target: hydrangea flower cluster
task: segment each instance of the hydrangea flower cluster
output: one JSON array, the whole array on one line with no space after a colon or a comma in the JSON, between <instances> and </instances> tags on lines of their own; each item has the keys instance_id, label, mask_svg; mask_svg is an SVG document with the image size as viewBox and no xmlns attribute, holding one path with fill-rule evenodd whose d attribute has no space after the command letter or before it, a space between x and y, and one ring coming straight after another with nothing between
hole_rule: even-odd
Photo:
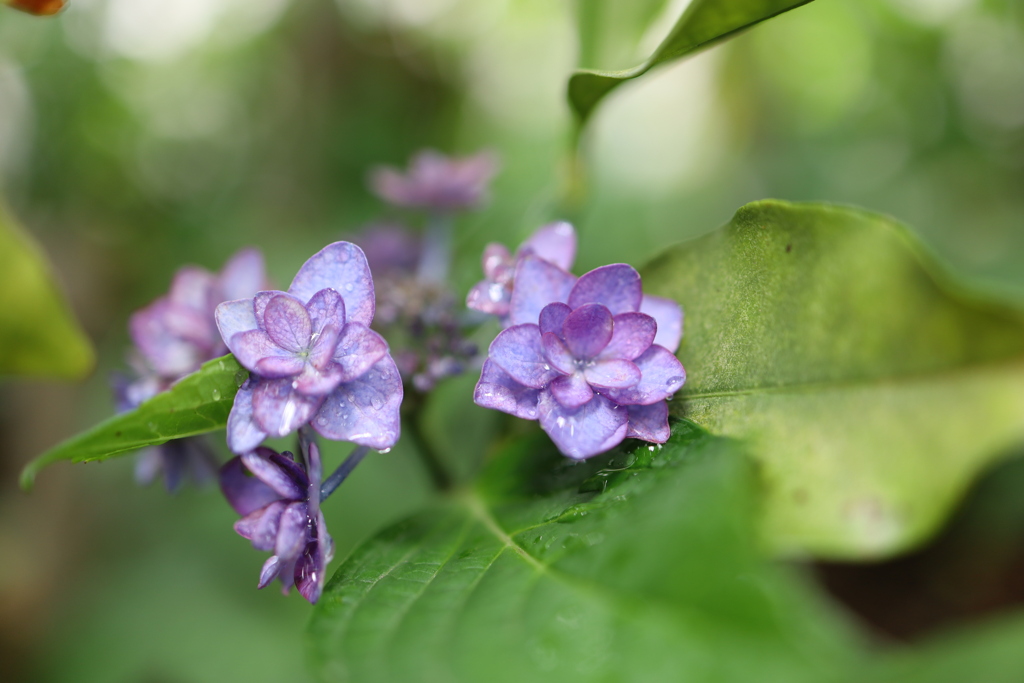
<instances>
[{"instance_id":1,"label":"hydrangea flower cluster","mask_svg":"<svg viewBox=\"0 0 1024 683\"><path fill-rule=\"evenodd\" d=\"M186 375L198 370L203 363L227 352L216 327L214 313L216 306L225 300L251 296L267 286L263 256L258 249L246 248L232 256L218 275L196 266L185 266L175 273L169 293L133 314L129 323L129 332L134 345L131 361L138 375L133 381L120 376L114 378L113 387L118 410L122 412L136 407ZM202 437L189 437L146 449L139 454L136 464L136 479L142 484L149 484L162 474L167 491L175 492L186 478L202 484L211 478L218 465Z\"/></svg>"},{"instance_id":2,"label":"hydrangea flower cluster","mask_svg":"<svg viewBox=\"0 0 1024 683\"><path fill-rule=\"evenodd\" d=\"M328 439L347 441L383 450L393 446L400 434L399 408L403 395L401 378L384 339L370 328L375 308L374 285L366 258L360 247L348 242L335 242L314 255L300 268L287 291L259 291L254 297L224 302L216 308L216 323L228 348L251 375L236 395L227 428L228 448L241 455L254 449L268 436L285 436L307 423Z\"/></svg>"},{"instance_id":3,"label":"hydrangea flower cluster","mask_svg":"<svg viewBox=\"0 0 1024 683\"><path fill-rule=\"evenodd\" d=\"M268 448L262 447L231 459L221 468L220 481L222 490L229 503L242 518L235 523L234 528L237 533L251 542L256 550L273 552L261 569L258 586L262 589L278 578L286 595L294 584L306 600L316 604L323 589L326 565L333 559L334 543L327 531L323 514L320 509L322 463L316 443L303 441L298 462L290 452L278 453Z\"/></svg>"},{"instance_id":4,"label":"hydrangea flower cluster","mask_svg":"<svg viewBox=\"0 0 1024 683\"><path fill-rule=\"evenodd\" d=\"M371 188L384 200L398 207L424 209L443 213L474 208L486 200L488 185L498 169L498 162L495 153L485 151L462 158L451 158L432 150L424 150L415 155L410 162L407 174L388 166L376 169L371 176Z\"/></svg>"},{"instance_id":5,"label":"hydrangea flower cluster","mask_svg":"<svg viewBox=\"0 0 1024 683\"><path fill-rule=\"evenodd\" d=\"M528 252L517 259L508 303L506 328L492 342L473 398L477 404L538 422L565 455L581 460L611 449L628 436L662 444L669 436L667 399L685 383L685 370L674 354L682 333L682 309L673 301L643 294L640 275L626 263L600 267L578 278L550 261Z\"/></svg>"}]
</instances>

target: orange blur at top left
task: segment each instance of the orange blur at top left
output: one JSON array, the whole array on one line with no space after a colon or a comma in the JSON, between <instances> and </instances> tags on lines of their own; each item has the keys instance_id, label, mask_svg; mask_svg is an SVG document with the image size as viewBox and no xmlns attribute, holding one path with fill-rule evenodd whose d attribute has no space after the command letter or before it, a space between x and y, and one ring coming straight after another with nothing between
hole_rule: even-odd
<instances>
[{"instance_id":1,"label":"orange blur at top left","mask_svg":"<svg viewBox=\"0 0 1024 683\"><path fill-rule=\"evenodd\" d=\"M65 0L7 0L7 4L14 8L36 15L53 15L60 11L65 5Z\"/></svg>"}]
</instances>

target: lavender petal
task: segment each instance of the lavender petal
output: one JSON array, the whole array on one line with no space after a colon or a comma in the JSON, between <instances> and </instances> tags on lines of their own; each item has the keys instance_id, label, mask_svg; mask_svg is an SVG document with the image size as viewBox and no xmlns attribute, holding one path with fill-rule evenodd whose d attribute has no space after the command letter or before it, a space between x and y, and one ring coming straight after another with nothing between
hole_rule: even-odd
<instances>
[{"instance_id":1,"label":"lavender petal","mask_svg":"<svg viewBox=\"0 0 1024 683\"><path fill-rule=\"evenodd\" d=\"M668 422L668 407L666 401L661 401L648 405L633 405L627 406L629 420L626 438L636 438L656 443L665 443L672 434Z\"/></svg>"},{"instance_id":2,"label":"lavender petal","mask_svg":"<svg viewBox=\"0 0 1024 683\"><path fill-rule=\"evenodd\" d=\"M481 280L467 293L466 306L471 309L491 315L502 316L508 315L510 309L511 293L505 285L488 280Z\"/></svg>"},{"instance_id":3,"label":"lavender petal","mask_svg":"<svg viewBox=\"0 0 1024 683\"><path fill-rule=\"evenodd\" d=\"M301 394L308 396L325 396L335 389L346 378L342 366L329 360L327 364L323 369L318 369L311 364L306 364L301 373L292 380L292 387Z\"/></svg>"},{"instance_id":4,"label":"lavender petal","mask_svg":"<svg viewBox=\"0 0 1024 683\"><path fill-rule=\"evenodd\" d=\"M365 256L360 248L354 244L344 241L332 243L310 258L300 269L289 288L289 293L306 302L322 289L333 289L343 297L347 319L369 326L374 316L374 289L372 277Z\"/></svg>"},{"instance_id":5,"label":"lavender petal","mask_svg":"<svg viewBox=\"0 0 1024 683\"><path fill-rule=\"evenodd\" d=\"M279 500L271 503L265 507L255 511L235 522L234 529L239 535L250 541L256 550L265 551L270 551L274 549L282 515L288 503Z\"/></svg>"},{"instance_id":6,"label":"lavender petal","mask_svg":"<svg viewBox=\"0 0 1024 683\"><path fill-rule=\"evenodd\" d=\"M158 477L163 469L163 460L157 446L140 450L137 456L134 472L135 482L140 485L148 486Z\"/></svg>"},{"instance_id":7,"label":"lavender petal","mask_svg":"<svg viewBox=\"0 0 1024 683\"><path fill-rule=\"evenodd\" d=\"M228 347L240 364L251 371L268 378L289 377L301 371L305 363L296 353L282 348L264 330L254 329L234 335L228 342Z\"/></svg>"},{"instance_id":8,"label":"lavender petal","mask_svg":"<svg viewBox=\"0 0 1024 683\"><path fill-rule=\"evenodd\" d=\"M489 243L485 248L482 255L482 269L487 280L498 283L513 274L514 261L507 247L500 243Z\"/></svg>"},{"instance_id":9,"label":"lavender petal","mask_svg":"<svg viewBox=\"0 0 1024 683\"><path fill-rule=\"evenodd\" d=\"M658 327L654 318L643 313L630 312L620 314L614 317L614 326L613 333L608 345L597 357L602 358L616 358L626 360L634 360L650 347L654 341Z\"/></svg>"},{"instance_id":10,"label":"lavender petal","mask_svg":"<svg viewBox=\"0 0 1024 683\"><path fill-rule=\"evenodd\" d=\"M573 374L576 370L576 359L565 344L558 335L549 332L542 335L542 342L544 355L549 364L561 373L568 375Z\"/></svg>"},{"instance_id":11,"label":"lavender petal","mask_svg":"<svg viewBox=\"0 0 1024 683\"><path fill-rule=\"evenodd\" d=\"M266 274L263 254L260 250L253 248L245 248L235 253L224 266L219 277L220 294L224 300L233 300L253 297L257 292L266 288Z\"/></svg>"},{"instance_id":12,"label":"lavender petal","mask_svg":"<svg viewBox=\"0 0 1024 683\"><path fill-rule=\"evenodd\" d=\"M563 221L546 224L533 233L520 248L520 254L531 253L542 259L551 263L566 271L571 269L575 260L577 245L576 233L572 225Z\"/></svg>"},{"instance_id":13,"label":"lavender petal","mask_svg":"<svg viewBox=\"0 0 1024 683\"><path fill-rule=\"evenodd\" d=\"M564 407L570 409L576 409L588 402L594 397L594 393L587 381L580 373L574 373L570 375L558 377L550 383L549 388L555 399Z\"/></svg>"},{"instance_id":14,"label":"lavender petal","mask_svg":"<svg viewBox=\"0 0 1024 683\"><path fill-rule=\"evenodd\" d=\"M628 414L626 408L616 405L600 394L594 396L591 401L576 409L565 408L555 399L549 390L540 391L538 407L540 425L551 438L562 453L573 459L584 459L608 450L622 441L627 431Z\"/></svg>"},{"instance_id":15,"label":"lavender petal","mask_svg":"<svg viewBox=\"0 0 1024 683\"><path fill-rule=\"evenodd\" d=\"M302 487L287 473L268 457L269 449L260 449L243 455L241 459L246 468L261 481L274 490L280 498L294 501L302 498L304 492Z\"/></svg>"},{"instance_id":16,"label":"lavender petal","mask_svg":"<svg viewBox=\"0 0 1024 683\"><path fill-rule=\"evenodd\" d=\"M284 436L293 432L300 426L310 420L323 402L323 397L307 396L299 393L292 388L291 380L286 379L260 380L254 388L252 402L254 419L261 430L272 436Z\"/></svg>"},{"instance_id":17,"label":"lavender petal","mask_svg":"<svg viewBox=\"0 0 1024 683\"><path fill-rule=\"evenodd\" d=\"M326 326L332 325L339 330L344 326L346 317L344 300L340 294L333 289L325 289L317 292L306 305L312 324L312 335L316 337L321 334Z\"/></svg>"},{"instance_id":18,"label":"lavender petal","mask_svg":"<svg viewBox=\"0 0 1024 683\"><path fill-rule=\"evenodd\" d=\"M532 255L526 255L517 265L510 305L510 324L515 325L529 323L536 324L544 307L555 302L567 302L570 292L576 282L575 276L542 259Z\"/></svg>"},{"instance_id":19,"label":"lavender petal","mask_svg":"<svg viewBox=\"0 0 1024 683\"><path fill-rule=\"evenodd\" d=\"M583 373L587 381L593 386L606 389L622 389L635 386L641 381L641 369L634 362L618 359L601 359L592 362L585 367Z\"/></svg>"},{"instance_id":20,"label":"lavender petal","mask_svg":"<svg viewBox=\"0 0 1024 683\"><path fill-rule=\"evenodd\" d=\"M542 388L559 374L549 363L545 355L539 327L535 324L524 324L511 327L498 334L489 347L489 357L519 383L538 389Z\"/></svg>"},{"instance_id":21,"label":"lavender petal","mask_svg":"<svg viewBox=\"0 0 1024 683\"><path fill-rule=\"evenodd\" d=\"M633 361L641 371L642 377L636 385L626 388L610 389L605 393L616 402L625 405L649 405L665 399L677 391L683 386L686 376L684 368L677 358L665 348L658 345L652 345L646 352Z\"/></svg>"},{"instance_id":22,"label":"lavender petal","mask_svg":"<svg viewBox=\"0 0 1024 683\"><path fill-rule=\"evenodd\" d=\"M494 409L528 420L537 420L537 409L538 391L517 382L489 358L484 363L481 375L474 392L474 402L482 407Z\"/></svg>"},{"instance_id":23,"label":"lavender petal","mask_svg":"<svg viewBox=\"0 0 1024 683\"><path fill-rule=\"evenodd\" d=\"M194 344L173 334L166 326L166 317L171 305L167 300L162 298L131 316L129 323L129 333L135 345L155 371L161 376L178 376L194 371L203 360L201 350Z\"/></svg>"},{"instance_id":24,"label":"lavender petal","mask_svg":"<svg viewBox=\"0 0 1024 683\"><path fill-rule=\"evenodd\" d=\"M557 302L546 306L541 310L539 318L539 324L542 334L549 333L553 333L562 339L562 330L565 320L573 310L565 303Z\"/></svg>"},{"instance_id":25,"label":"lavender petal","mask_svg":"<svg viewBox=\"0 0 1024 683\"><path fill-rule=\"evenodd\" d=\"M640 307L640 312L652 316L657 322L657 334L653 343L663 346L671 352L675 353L678 349L683 332L683 311L678 303L670 299L648 295L644 295Z\"/></svg>"},{"instance_id":26,"label":"lavender petal","mask_svg":"<svg viewBox=\"0 0 1024 683\"><path fill-rule=\"evenodd\" d=\"M264 588L277 578L282 568L283 563L275 554L268 558L261 569L260 576L258 583L258 589Z\"/></svg>"},{"instance_id":27,"label":"lavender petal","mask_svg":"<svg viewBox=\"0 0 1024 683\"><path fill-rule=\"evenodd\" d=\"M635 269L626 264L612 264L595 269L581 276L568 296L567 303L574 309L589 303L597 303L605 305L613 315L639 310L642 298L642 287L640 275Z\"/></svg>"},{"instance_id":28,"label":"lavender petal","mask_svg":"<svg viewBox=\"0 0 1024 683\"><path fill-rule=\"evenodd\" d=\"M249 378L236 394L232 408L227 421L227 444L230 450L235 453L244 453L255 449L268 435L256 422L253 412L253 397L256 381Z\"/></svg>"},{"instance_id":29,"label":"lavender petal","mask_svg":"<svg viewBox=\"0 0 1024 683\"><path fill-rule=\"evenodd\" d=\"M367 370L385 357L388 351L387 343L378 333L359 323L349 323L344 328L335 348L333 359L341 368L343 381L352 381L364 374Z\"/></svg>"},{"instance_id":30,"label":"lavender petal","mask_svg":"<svg viewBox=\"0 0 1024 683\"><path fill-rule=\"evenodd\" d=\"M254 301L250 299L241 299L239 300L225 301L217 306L215 312L215 319L223 341L230 347L230 340L236 335L260 328L254 310Z\"/></svg>"},{"instance_id":31,"label":"lavender petal","mask_svg":"<svg viewBox=\"0 0 1024 683\"><path fill-rule=\"evenodd\" d=\"M562 332L568 348L575 358L583 360L594 358L606 347L612 337L613 327L613 318L609 309L600 304L585 304L574 310L564 321Z\"/></svg>"},{"instance_id":32,"label":"lavender petal","mask_svg":"<svg viewBox=\"0 0 1024 683\"><path fill-rule=\"evenodd\" d=\"M307 507L305 502L294 502L287 505L281 516L274 551L275 555L284 561L295 560L303 550L307 541L307 530L308 524Z\"/></svg>"},{"instance_id":33,"label":"lavender petal","mask_svg":"<svg viewBox=\"0 0 1024 683\"><path fill-rule=\"evenodd\" d=\"M172 281L168 298L175 305L198 311L208 311L211 304L211 297L216 285L216 276L204 269L194 266L185 266L177 271Z\"/></svg>"},{"instance_id":34,"label":"lavender petal","mask_svg":"<svg viewBox=\"0 0 1024 683\"><path fill-rule=\"evenodd\" d=\"M227 501L238 514L246 516L258 510L279 499L279 495L270 487L260 480L247 474L246 469L239 456L231 459L221 467L219 474L219 481L220 487Z\"/></svg>"},{"instance_id":35,"label":"lavender petal","mask_svg":"<svg viewBox=\"0 0 1024 683\"><path fill-rule=\"evenodd\" d=\"M275 344L288 351L298 353L308 348L312 334L312 322L310 316L305 307L293 298L285 296L276 296L267 303L264 313L263 323L266 333Z\"/></svg>"},{"instance_id":36,"label":"lavender petal","mask_svg":"<svg viewBox=\"0 0 1024 683\"><path fill-rule=\"evenodd\" d=\"M391 448L400 437L400 421L399 410L403 396L402 381L396 365L389 355L385 355L363 375L352 381L340 384L326 399L311 424L314 429L328 439L347 441L377 449Z\"/></svg>"}]
</instances>

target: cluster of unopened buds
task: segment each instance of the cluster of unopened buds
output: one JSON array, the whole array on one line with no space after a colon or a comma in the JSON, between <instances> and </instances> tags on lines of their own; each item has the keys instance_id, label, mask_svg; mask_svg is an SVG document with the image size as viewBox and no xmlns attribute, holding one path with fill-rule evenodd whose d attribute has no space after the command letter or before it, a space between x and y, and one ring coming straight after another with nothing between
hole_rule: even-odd
<instances>
[{"instance_id":1,"label":"cluster of unopened buds","mask_svg":"<svg viewBox=\"0 0 1024 683\"><path fill-rule=\"evenodd\" d=\"M236 455L219 469L220 487L240 518L234 529L257 549L272 553L259 574L260 589L278 578L286 594L293 585L311 603L319 598L334 549L320 506L371 449L387 451L400 439L404 381L421 396L443 378L477 364L481 372L474 396L475 403L538 422L564 455L578 460L607 451L629 437L662 444L669 436L667 399L685 383L685 371L675 355L682 333L682 311L675 302L643 294L639 273L625 263L600 267L579 277L571 274L578 239L572 226L561 221L541 227L513 253L501 244L489 244L482 259L485 279L470 290L466 304L474 313L459 310L447 284L452 214L480 204L497 165L489 153L454 161L430 152L415 156L407 175L394 170L377 171L372 182L378 194L396 206L425 210L429 216L424 236L392 225L367 230L356 243L339 240L306 260L285 292L270 288L261 254L250 248L237 253L218 275L190 266L177 272L170 292L133 316L130 323L137 379L116 382L119 408L130 410L212 359L229 351L250 374L235 396L227 427L227 446ZM170 442L142 454L136 471L144 481L161 472L170 491L188 474L200 480L217 466L208 446L192 437ZM466 332L491 315L505 328L495 337L481 366ZM325 480L317 437L352 443L355 449ZM298 452L276 452L262 445L267 437L283 437L298 432Z\"/></svg>"}]
</instances>

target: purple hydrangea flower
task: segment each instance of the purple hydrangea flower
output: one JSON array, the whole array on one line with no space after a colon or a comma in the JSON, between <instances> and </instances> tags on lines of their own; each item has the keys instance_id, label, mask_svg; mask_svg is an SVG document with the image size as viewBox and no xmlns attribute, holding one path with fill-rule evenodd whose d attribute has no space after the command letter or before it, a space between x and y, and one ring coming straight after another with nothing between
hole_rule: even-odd
<instances>
[{"instance_id":1,"label":"purple hydrangea flower","mask_svg":"<svg viewBox=\"0 0 1024 683\"><path fill-rule=\"evenodd\" d=\"M218 464L205 439L201 437L189 437L169 441L163 444L145 449L140 452L136 460L135 479L141 485L149 485L162 475L165 488L168 493L176 493L185 479L191 480L194 484L202 486L212 480L217 470Z\"/></svg>"},{"instance_id":2,"label":"purple hydrangea flower","mask_svg":"<svg viewBox=\"0 0 1024 683\"><path fill-rule=\"evenodd\" d=\"M285 595L294 584L305 599L315 604L322 593L326 566L333 558L334 546L320 508L322 465L316 443L307 443L305 457L296 462L290 452L278 453L268 448L261 447L227 462L220 470L220 486L229 503L242 518L233 525L237 533L251 542L255 549L273 553L261 570L258 587L263 588L276 579L280 579Z\"/></svg>"},{"instance_id":3,"label":"purple hydrangea flower","mask_svg":"<svg viewBox=\"0 0 1024 683\"><path fill-rule=\"evenodd\" d=\"M176 273L169 293L132 315L129 324L130 335L146 366L157 376L172 381L199 369L202 363L225 354L227 350L218 333L214 318L214 309L223 301L253 296L256 292L268 288L262 253L255 249L242 249L228 261L219 276L197 266L185 266Z\"/></svg>"},{"instance_id":4,"label":"purple hydrangea flower","mask_svg":"<svg viewBox=\"0 0 1024 683\"><path fill-rule=\"evenodd\" d=\"M474 395L475 403L528 419L536 419L563 453L578 460L609 450L628 436L662 444L669 436L667 399L685 383L685 370L674 354L681 336L682 311L674 301L643 295L640 274L625 263L596 268L578 279L556 265L530 254L518 261L509 307L510 327L501 332L492 343Z\"/></svg>"},{"instance_id":5,"label":"purple hydrangea flower","mask_svg":"<svg viewBox=\"0 0 1024 683\"><path fill-rule=\"evenodd\" d=\"M308 422L323 436L380 449L393 447L400 433L399 409L403 396L401 379L384 338L370 329L375 310L374 285L364 252L351 242L334 242L310 258L299 270L287 292L264 291L251 298L224 302L216 308L216 323L227 346L241 364L252 373L248 381L238 390L228 422L228 445L235 453L247 453L269 436L285 436Z\"/></svg>"},{"instance_id":6,"label":"purple hydrangea flower","mask_svg":"<svg viewBox=\"0 0 1024 683\"><path fill-rule=\"evenodd\" d=\"M554 222L541 227L518 248L514 257L505 246L499 243L490 243L484 250L482 264L485 278L474 286L467 296L466 304L468 308L499 317L507 326L515 272L519 261L526 256L531 255L548 262L565 271L570 270L575 260L577 240L573 226L566 222Z\"/></svg>"},{"instance_id":7,"label":"purple hydrangea flower","mask_svg":"<svg viewBox=\"0 0 1024 683\"><path fill-rule=\"evenodd\" d=\"M474 208L486 199L489 182L496 173L499 165L495 154L487 150L464 158L450 158L432 150L418 152L411 160L407 174L390 167L377 168L371 175L371 187L378 196L395 206L430 210L443 213Z\"/></svg>"}]
</instances>

